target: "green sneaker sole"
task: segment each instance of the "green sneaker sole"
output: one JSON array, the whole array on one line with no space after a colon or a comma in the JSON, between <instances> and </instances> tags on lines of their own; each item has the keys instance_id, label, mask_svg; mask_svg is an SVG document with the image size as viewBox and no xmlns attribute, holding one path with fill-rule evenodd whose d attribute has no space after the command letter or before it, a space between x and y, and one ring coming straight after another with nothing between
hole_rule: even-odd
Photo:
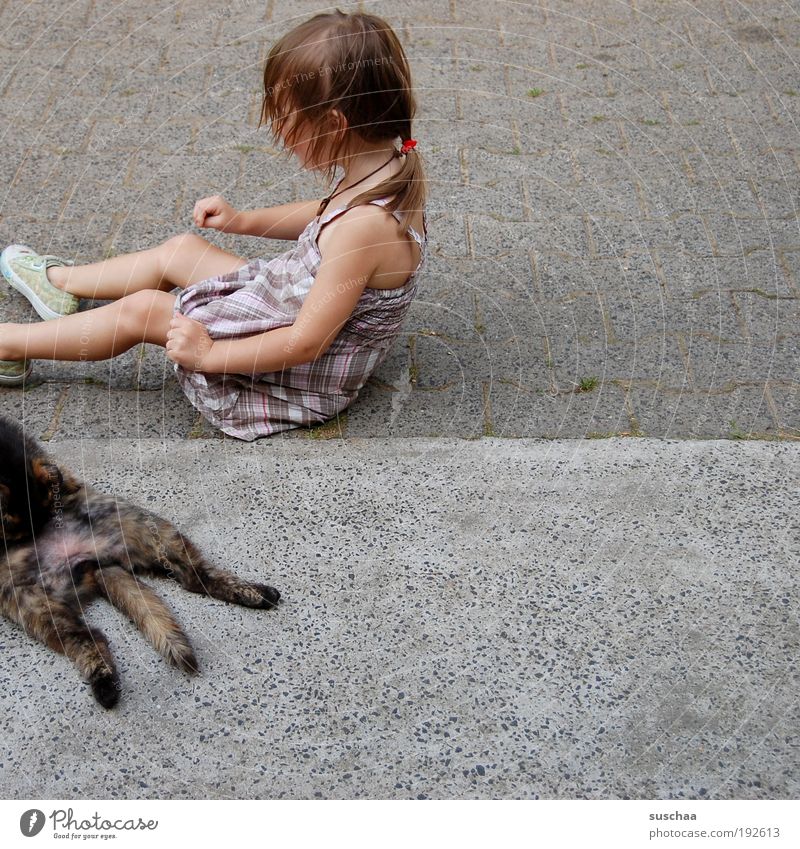
<instances>
[{"instance_id":1,"label":"green sneaker sole","mask_svg":"<svg viewBox=\"0 0 800 849\"><path fill-rule=\"evenodd\" d=\"M23 384L30 375L32 371L32 362L28 361L0 361L0 386L17 386Z\"/></svg>"}]
</instances>

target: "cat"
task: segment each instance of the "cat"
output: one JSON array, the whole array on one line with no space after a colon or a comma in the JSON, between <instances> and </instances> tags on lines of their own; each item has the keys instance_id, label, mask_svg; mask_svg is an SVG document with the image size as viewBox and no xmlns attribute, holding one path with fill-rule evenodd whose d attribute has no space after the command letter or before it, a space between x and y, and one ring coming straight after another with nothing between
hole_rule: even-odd
<instances>
[{"instance_id":1,"label":"cat","mask_svg":"<svg viewBox=\"0 0 800 849\"><path fill-rule=\"evenodd\" d=\"M115 496L104 494L76 478L68 469L54 461L17 423L0 416L0 514L4 546L0 553L0 613L19 624L31 636L68 657L88 684L97 702L107 710L117 703L121 685L105 635L85 622L82 609L93 599L101 596L130 617L159 653L175 666L194 676L200 670L191 644L165 604L139 574L174 578L187 590L249 607L269 609L276 606L281 594L271 586L242 580L225 570L209 565L195 545L172 524L144 509Z\"/></svg>"}]
</instances>

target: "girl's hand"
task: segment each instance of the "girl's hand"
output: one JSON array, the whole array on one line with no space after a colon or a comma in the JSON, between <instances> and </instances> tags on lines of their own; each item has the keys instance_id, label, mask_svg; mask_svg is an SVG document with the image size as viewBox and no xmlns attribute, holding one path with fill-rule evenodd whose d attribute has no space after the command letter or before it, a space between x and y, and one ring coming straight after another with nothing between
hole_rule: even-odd
<instances>
[{"instance_id":1,"label":"girl's hand","mask_svg":"<svg viewBox=\"0 0 800 849\"><path fill-rule=\"evenodd\" d=\"M170 328L167 333L166 352L168 358L187 369L194 371L203 371L203 365L213 345L213 341L210 337L204 325L179 313L174 313L170 323Z\"/></svg>"},{"instance_id":2,"label":"girl's hand","mask_svg":"<svg viewBox=\"0 0 800 849\"><path fill-rule=\"evenodd\" d=\"M193 212L193 223L199 227L209 227L223 231L239 213L220 196L212 196L196 201Z\"/></svg>"}]
</instances>

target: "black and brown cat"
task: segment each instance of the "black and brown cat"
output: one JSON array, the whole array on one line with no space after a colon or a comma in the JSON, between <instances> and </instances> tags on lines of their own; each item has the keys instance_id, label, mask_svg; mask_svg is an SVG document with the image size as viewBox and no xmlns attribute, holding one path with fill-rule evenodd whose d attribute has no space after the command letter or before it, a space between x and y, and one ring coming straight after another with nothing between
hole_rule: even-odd
<instances>
[{"instance_id":1,"label":"black and brown cat","mask_svg":"<svg viewBox=\"0 0 800 849\"><path fill-rule=\"evenodd\" d=\"M0 612L23 627L28 634L68 657L91 686L95 698L105 709L115 706L120 690L118 674L105 635L85 622L82 611L93 598L102 597L129 616L151 643L170 663L194 675L199 669L192 647L173 615L149 585L137 578L139 574L174 578L187 590L249 607L275 608L281 594L271 586L242 580L228 571L209 565L195 545L173 525L154 514L123 499L99 491L81 481L54 460L16 423L0 416L0 513L4 548L0 552Z\"/></svg>"}]
</instances>

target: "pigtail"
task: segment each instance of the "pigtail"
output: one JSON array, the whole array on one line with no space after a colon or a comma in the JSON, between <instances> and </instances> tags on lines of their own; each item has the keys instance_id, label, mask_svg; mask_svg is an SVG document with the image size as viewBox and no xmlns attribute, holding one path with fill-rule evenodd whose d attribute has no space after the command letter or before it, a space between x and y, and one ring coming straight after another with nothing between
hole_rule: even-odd
<instances>
[{"instance_id":1,"label":"pigtail","mask_svg":"<svg viewBox=\"0 0 800 849\"><path fill-rule=\"evenodd\" d=\"M391 196L391 200L384 207L390 211L401 211L401 228L406 229L415 213L425 208L427 183L424 162L417 148L417 142L411 136L410 120L401 134L402 141L413 141L414 145L405 145L395 150L395 156L403 160L401 169L395 175L353 198L348 205L348 208L380 198Z\"/></svg>"}]
</instances>

